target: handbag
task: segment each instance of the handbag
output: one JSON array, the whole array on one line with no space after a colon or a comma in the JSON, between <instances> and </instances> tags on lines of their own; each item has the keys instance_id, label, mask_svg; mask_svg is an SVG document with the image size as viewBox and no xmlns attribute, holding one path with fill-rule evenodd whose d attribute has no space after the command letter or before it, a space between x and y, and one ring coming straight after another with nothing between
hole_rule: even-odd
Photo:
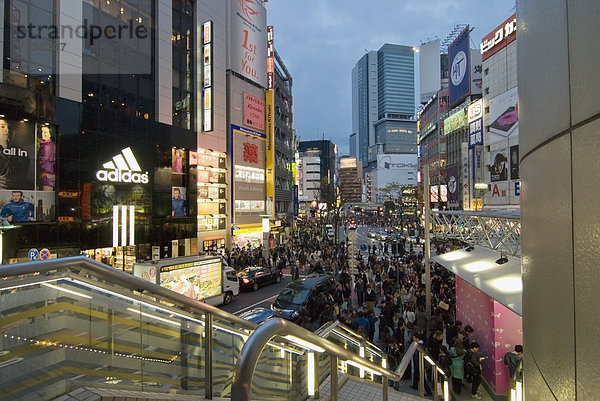
<instances>
[{"instance_id":1,"label":"handbag","mask_svg":"<svg viewBox=\"0 0 600 401\"><path fill-rule=\"evenodd\" d=\"M446 311L450 310L449 309L449 304L445 303L444 301L440 301L438 305L438 307Z\"/></svg>"}]
</instances>

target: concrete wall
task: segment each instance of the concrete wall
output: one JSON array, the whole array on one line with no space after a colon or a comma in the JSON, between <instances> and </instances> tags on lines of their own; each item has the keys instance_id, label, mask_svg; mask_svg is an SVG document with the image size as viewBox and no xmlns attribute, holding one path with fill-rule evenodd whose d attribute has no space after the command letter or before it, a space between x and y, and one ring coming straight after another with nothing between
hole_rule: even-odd
<instances>
[{"instance_id":1,"label":"concrete wall","mask_svg":"<svg viewBox=\"0 0 600 401\"><path fill-rule=\"evenodd\" d=\"M597 304L600 279L597 273L597 257L600 246L600 216L595 211L600 194L597 180L600 175L600 124L599 118L600 106L596 95L600 90L600 82L597 77L600 54L600 45L596 39L600 34L600 2L593 0L519 0L517 4L518 44L517 48L522 187L523 303L524 337L524 382L527 400L588 400L597 399L600 387L597 377L600 327L597 323L595 308Z\"/></svg>"}]
</instances>

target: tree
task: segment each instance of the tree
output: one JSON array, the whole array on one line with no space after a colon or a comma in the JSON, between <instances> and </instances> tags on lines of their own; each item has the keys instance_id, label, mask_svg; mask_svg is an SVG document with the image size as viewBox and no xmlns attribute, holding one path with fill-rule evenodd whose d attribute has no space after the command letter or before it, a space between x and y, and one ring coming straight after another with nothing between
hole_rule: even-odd
<instances>
[{"instance_id":1,"label":"tree","mask_svg":"<svg viewBox=\"0 0 600 401\"><path fill-rule=\"evenodd\" d=\"M403 187L400 183L396 182L390 182L384 187L378 189L383 198L387 200L384 204L386 207L386 213L389 207L385 205L389 202L394 203L394 211L396 210L400 211L400 215L401 227L403 230L403 208L402 191Z\"/></svg>"},{"instance_id":2,"label":"tree","mask_svg":"<svg viewBox=\"0 0 600 401\"><path fill-rule=\"evenodd\" d=\"M321 180L320 190L319 193L320 201L327 203L329 212L334 216L335 242L338 243L338 231L340 216L340 211L349 200L342 197L340 189L329 182L329 181L326 177Z\"/></svg>"}]
</instances>

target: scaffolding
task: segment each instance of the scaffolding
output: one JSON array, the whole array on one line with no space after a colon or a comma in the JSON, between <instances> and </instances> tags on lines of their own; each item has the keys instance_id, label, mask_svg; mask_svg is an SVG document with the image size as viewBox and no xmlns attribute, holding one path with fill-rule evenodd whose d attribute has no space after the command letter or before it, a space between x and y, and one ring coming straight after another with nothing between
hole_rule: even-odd
<instances>
[{"instance_id":1,"label":"scaffolding","mask_svg":"<svg viewBox=\"0 0 600 401\"><path fill-rule=\"evenodd\" d=\"M436 239L447 240L459 240L468 244L482 246L508 255L521 256L521 230L520 213L516 211L497 212L453 211L431 211L433 235Z\"/></svg>"}]
</instances>

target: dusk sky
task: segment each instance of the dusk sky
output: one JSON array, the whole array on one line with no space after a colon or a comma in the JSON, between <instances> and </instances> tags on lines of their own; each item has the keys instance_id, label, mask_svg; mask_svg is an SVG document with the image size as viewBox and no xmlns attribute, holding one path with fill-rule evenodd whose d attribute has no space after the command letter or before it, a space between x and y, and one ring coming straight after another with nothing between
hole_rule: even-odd
<instances>
[{"instance_id":1,"label":"dusk sky","mask_svg":"<svg viewBox=\"0 0 600 401\"><path fill-rule=\"evenodd\" d=\"M328 139L337 144L341 153L348 153L348 139L352 129L351 104L351 71L358 60L368 51L377 50L385 43L415 46L437 38L443 41L457 24L469 24L471 28L471 48L478 48L482 38L515 12L515 0L374 0L368 1L346 0L269 0L266 4L268 25L274 25L274 45L293 77L294 115L294 124L300 140ZM419 89L417 84L415 88L417 98Z\"/></svg>"}]
</instances>

